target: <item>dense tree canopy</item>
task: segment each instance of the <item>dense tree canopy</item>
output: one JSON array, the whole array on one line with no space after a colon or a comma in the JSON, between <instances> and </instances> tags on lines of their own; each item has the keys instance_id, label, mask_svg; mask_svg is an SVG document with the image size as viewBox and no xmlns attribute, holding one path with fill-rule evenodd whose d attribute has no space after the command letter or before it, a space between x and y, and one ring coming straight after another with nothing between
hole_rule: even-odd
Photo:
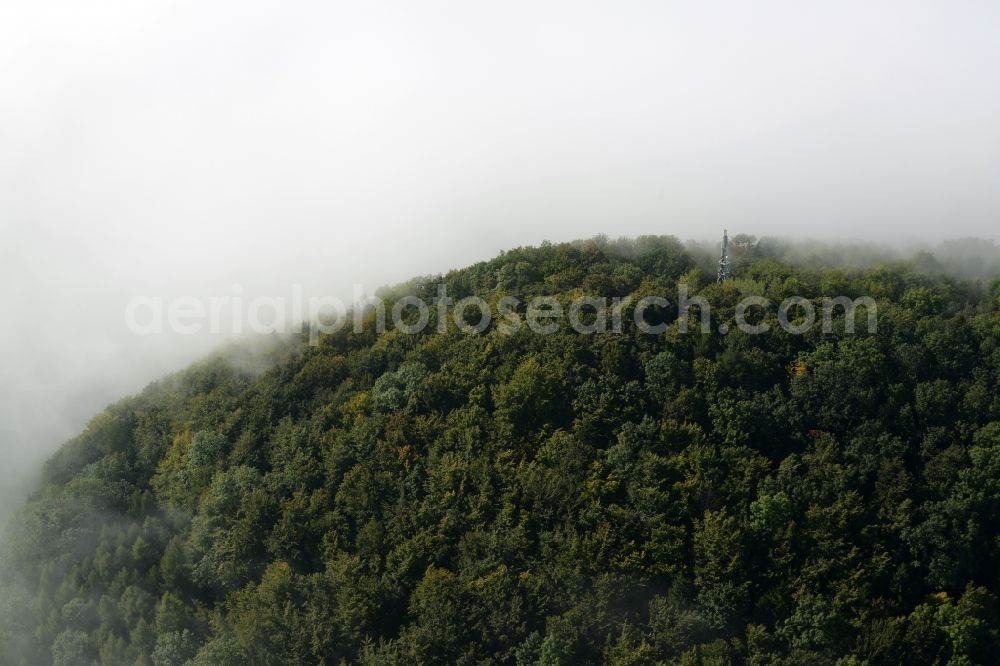
<instances>
[{"instance_id":1,"label":"dense tree canopy","mask_svg":"<svg viewBox=\"0 0 1000 666\"><path fill-rule=\"evenodd\" d=\"M676 297L678 281L711 303L712 332L681 332L673 305L646 314L668 325L659 336L638 331L627 305L621 333L580 334L563 323L553 335L502 332L496 320L482 335L432 323L422 335L385 332L343 330L310 346L306 332L256 350L221 353L106 409L46 464L42 485L20 511L4 537L0 605L0 664L207 664L513 664L987 664L1000 662L1000 282L956 281L904 261L859 269L798 267L769 253L766 239L745 248L731 281L716 285L710 263L667 237L628 241L596 241L513 250L487 263L383 291L387 303L411 293L431 301L440 281L455 299L551 296L565 304L578 295ZM787 333L771 310L760 314L771 329L762 335L717 331L747 294L770 298L871 295L877 302L878 330L846 334L840 310L829 332Z\"/></svg>"}]
</instances>

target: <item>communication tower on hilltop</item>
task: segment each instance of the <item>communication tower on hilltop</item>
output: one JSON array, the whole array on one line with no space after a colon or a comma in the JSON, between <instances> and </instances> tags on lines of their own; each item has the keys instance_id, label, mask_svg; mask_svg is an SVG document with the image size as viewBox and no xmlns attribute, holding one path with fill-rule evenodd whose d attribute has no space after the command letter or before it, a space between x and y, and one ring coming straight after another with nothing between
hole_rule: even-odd
<instances>
[{"instance_id":1,"label":"communication tower on hilltop","mask_svg":"<svg viewBox=\"0 0 1000 666\"><path fill-rule=\"evenodd\" d=\"M717 278L717 282L721 283L730 277L730 270L728 252L728 234L726 229L724 231L721 254Z\"/></svg>"}]
</instances>

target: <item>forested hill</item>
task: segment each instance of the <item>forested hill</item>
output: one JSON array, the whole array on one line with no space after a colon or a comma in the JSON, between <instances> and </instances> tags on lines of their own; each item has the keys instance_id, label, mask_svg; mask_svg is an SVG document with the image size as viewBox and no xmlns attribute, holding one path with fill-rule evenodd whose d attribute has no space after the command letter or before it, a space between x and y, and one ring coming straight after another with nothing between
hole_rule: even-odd
<instances>
[{"instance_id":1,"label":"forested hill","mask_svg":"<svg viewBox=\"0 0 1000 666\"><path fill-rule=\"evenodd\" d=\"M733 279L716 285L710 257L693 256L671 238L644 238L631 242L596 241L513 250L489 262L383 292L388 303L408 293L431 299L441 281L453 298L553 295L564 304L581 295L677 298L679 281L712 304L712 333L681 333L673 305L648 314L669 328L660 336L639 332L626 305L621 333L578 334L563 320L555 334L504 333L497 320L481 335L431 323L423 334L374 333L374 312L360 334L346 329L310 345L306 333L254 352L219 354L110 407L47 463L42 484L3 537L0 663L73 665L480 664L1000 664L1000 282L956 281L903 262L855 270L794 267L768 256L764 243L739 256ZM842 309L828 334L818 325L798 336L782 330L772 307L765 334L717 333L741 298L755 293L777 303L788 296L870 296L877 301L878 330L844 333Z\"/></svg>"}]
</instances>

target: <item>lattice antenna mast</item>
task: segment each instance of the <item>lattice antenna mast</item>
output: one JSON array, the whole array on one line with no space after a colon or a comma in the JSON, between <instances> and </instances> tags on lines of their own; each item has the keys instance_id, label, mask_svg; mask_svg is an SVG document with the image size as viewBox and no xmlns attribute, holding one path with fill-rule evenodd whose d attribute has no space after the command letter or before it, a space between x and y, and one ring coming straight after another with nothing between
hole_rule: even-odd
<instances>
[{"instance_id":1,"label":"lattice antenna mast","mask_svg":"<svg viewBox=\"0 0 1000 666\"><path fill-rule=\"evenodd\" d=\"M724 235L722 244L722 248L718 271L717 282L721 283L730 277L730 270L728 252L728 234L727 230L724 230Z\"/></svg>"}]
</instances>

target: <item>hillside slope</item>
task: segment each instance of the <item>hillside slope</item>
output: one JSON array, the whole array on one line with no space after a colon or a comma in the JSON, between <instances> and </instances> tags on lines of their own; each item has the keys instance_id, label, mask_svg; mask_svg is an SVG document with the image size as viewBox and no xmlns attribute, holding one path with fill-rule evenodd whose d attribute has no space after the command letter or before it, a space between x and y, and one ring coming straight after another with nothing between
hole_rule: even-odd
<instances>
[{"instance_id":1,"label":"hillside slope","mask_svg":"<svg viewBox=\"0 0 1000 666\"><path fill-rule=\"evenodd\" d=\"M653 315L670 325L662 336L638 332L627 308L621 333L581 334L565 326L552 335L501 332L496 322L483 334L437 330L435 310L424 334L386 333L341 331L309 346L305 333L253 352L219 354L108 408L46 465L43 485L19 513L4 539L0 604L0 664L369 664L1000 663L1000 324L998 287L922 274L903 263L857 271L806 271L751 253L737 267L735 279L721 284L672 238L646 238L631 242L591 242L514 250L488 262L385 292L387 302L409 293L431 300L440 281L454 298L552 295L564 303L579 295L676 297L679 280L712 303L713 333L681 333L670 306ZM845 334L839 315L833 332L786 333L770 311L768 334L716 333L747 294L872 297L878 302L878 331Z\"/></svg>"}]
</instances>

